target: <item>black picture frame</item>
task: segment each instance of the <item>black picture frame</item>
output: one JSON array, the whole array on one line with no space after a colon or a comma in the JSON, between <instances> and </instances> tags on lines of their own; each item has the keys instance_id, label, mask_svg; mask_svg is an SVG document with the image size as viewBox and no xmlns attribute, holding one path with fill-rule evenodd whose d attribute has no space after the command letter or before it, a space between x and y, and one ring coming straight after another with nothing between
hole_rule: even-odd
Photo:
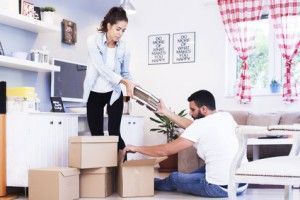
<instances>
[{"instance_id":1,"label":"black picture frame","mask_svg":"<svg viewBox=\"0 0 300 200\"><path fill-rule=\"evenodd\" d=\"M55 112L65 112L62 99L61 97L50 97L51 104L52 106L52 110L50 111Z\"/></svg>"},{"instance_id":2,"label":"black picture frame","mask_svg":"<svg viewBox=\"0 0 300 200\"><path fill-rule=\"evenodd\" d=\"M35 5L34 10L34 14L33 18L37 20L41 20L41 11L40 7L36 7Z\"/></svg>"},{"instance_id":3,"label":"black picture frame","mask_svg":"<svg viewBox=\"0 0 300 200\"><path fill-rule=\"evenodd\" d=\"M76 43L77 41L77 32L76 23L73 22L65 19L63 19L62 24L62 41L63 43L72 45Z\"/></svg>"},{"instance_id":4,"label":"black picture frame","mask_svg":"<svg viewBox=\"0 0 300 200\"><path fill-rule=\"evenodd\" d=\"M0 41L0 55L5 55L4 50Z\"/></svg>"}]
</instances>

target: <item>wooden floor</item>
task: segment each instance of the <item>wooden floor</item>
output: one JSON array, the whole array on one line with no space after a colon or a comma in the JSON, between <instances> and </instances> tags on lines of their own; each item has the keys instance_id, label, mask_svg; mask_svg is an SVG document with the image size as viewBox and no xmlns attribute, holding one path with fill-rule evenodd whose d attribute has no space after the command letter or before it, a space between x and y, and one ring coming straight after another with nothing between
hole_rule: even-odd
<instances>
[{"instance_id":1,"label":"wooden floor","mask_svg":"<svg viewBox=\"0 0 300 200\"><path fill-rule=\"evenodd\" d=\"M205 200L223 200L221 199L223 198L203 198L190 195L173 192L155 192L155 196L151 197L147 197L141 198L142 197L134 198L122 198L117 195L119 194L113 194L113 195L106 198L104 199L111 200L119 199L138 200L184 200L188 199L193 200L200 200L198 199ZM245 194L238 198L240 200L283 200L283 189L255 189L251 188L247 190ZM294 189L293 192L293 196L294 194L293 200L299 200L300 198L300 190L298 189ZM21 197L19 197L18 200L27 200L27 198ZM82 198L81 200L98 200L96 199L92 199L90 198L86 199ZM226 197L222 199L227 199Z\"/></svg>"}]
</instances>

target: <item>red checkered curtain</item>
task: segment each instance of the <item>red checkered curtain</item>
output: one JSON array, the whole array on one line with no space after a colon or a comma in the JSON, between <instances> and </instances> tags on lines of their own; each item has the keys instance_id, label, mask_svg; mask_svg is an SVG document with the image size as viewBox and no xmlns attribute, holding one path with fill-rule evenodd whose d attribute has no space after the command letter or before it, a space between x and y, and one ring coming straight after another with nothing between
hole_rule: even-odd
<instances>
[{"instance_id":1,"label":"red checkered curtain","mask_svg":"<svg viewBox=\"0 0 300 200\"><path fill-rule=\"evenodd\" d=\"M300 24L300 0L270 0L270 6L271 16L273 24L275 30L275 34L276 40L279 45L279 48L281 52L282 56L285 61L285 75L283 89L283 100L286 102L294 102L297 96L296 84L292 77L292 70L294 57L298 55L298 51L300 46L300 34L299 30Z\"/></svg>"},{"instance_id":2,"label":"red checkered curtain","mask_svg":"<svg viewBox=\"0 0 300 200\"><path fill-rule=\"evenodd\" d=\"M251 102L251 87L249 71L249 67L247 61L249 55L252 49L254 49L255 32L249 28L251 22L255 21L260 19L261 15L262 7L262 0L218 0L219 9L225 28L229 41L238 55L242 61L241 70L240 81L238 87L237 96L241 103L247 103Z\"/></svg>"}]
</instances>

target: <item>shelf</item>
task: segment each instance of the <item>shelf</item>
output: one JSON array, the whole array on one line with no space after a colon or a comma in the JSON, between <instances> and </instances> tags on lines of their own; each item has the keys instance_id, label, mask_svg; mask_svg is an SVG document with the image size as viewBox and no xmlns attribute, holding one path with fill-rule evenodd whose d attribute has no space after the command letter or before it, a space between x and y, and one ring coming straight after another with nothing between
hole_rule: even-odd
<instances>
[{"instance_id":1,"label":"shelf","mask_svg":"<svg viewBox=\"0 0 300 200\"><path fill-rule=\"evenodd\" d=\"M33 32L37 33L44 32L58 32L60 31L60 27L55 25L46 23L42 21L31 18L18 14L12 14L8 12L6 12L2 10L1 12L0 10L0 23L3 24L14 27Z\"/></svg>"},{"instance_id":2,"label":"shelf","mask_svg":"<svg viewBox=\"0 0 300 200\"><path fill-rule=\"evenodd\" d=\"M40 63L34 62L27 60L20 59L12 57L4 56L0 55L0 66L3 67L11 68L16 69L31 71L40 72L45 72L60 71L60 66L46 64L44 63Z\"/></svg>"}]
</instances>

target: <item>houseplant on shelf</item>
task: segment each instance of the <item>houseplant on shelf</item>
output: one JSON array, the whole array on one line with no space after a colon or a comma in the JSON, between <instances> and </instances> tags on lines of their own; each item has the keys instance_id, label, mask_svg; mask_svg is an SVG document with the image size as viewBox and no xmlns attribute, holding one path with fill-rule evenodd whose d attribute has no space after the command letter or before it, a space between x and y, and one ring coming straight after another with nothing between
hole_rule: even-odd
<instances>
[{"instance_id":1,"label":"houseplant on shelf","mask_svg":"<svg viewBox=\"0 0 300 200\"><path fill-rule=\"evenodd\" d=\"M172 122L172 121L165 116L161 116L161 115L155 113L156 118L149 117L151 118L149 119L158 124L158 126L159 127L150 129L150 132L154 132L161 133L165 134L167 137L167 142L170 142L176 139L180 134L180 127ZM178 154L175 154L170 156L165 160L160 163L160 166L159 171L162 172L169 172L176 171L177 169ZM185 109L180 111L177 115L183 117L187 115Z\"/></svg>"},{"instance_id":2,"label":"houseplant on shelf","mask_svg":"<svg viewBox=\"0 0 300 200\"><path fill-rule=\"evenodd\" d=\"M46 22L47 23L52 24L54 23L54 19L55 15L54 17L55 8L51 7L52 6L49 6L45 7L41 7L42 17L42 21Z\"/></svg>"},{"instance_id":3,"label":"houseplant on shelf","mask_svg":"<svg viewBox=\"0 0 300 200\"><path fill-rule=\"evenodd\" d=\"M272 78L270 85L270 89L272 93L275 93L279 92L280 88L280 84L277 80L273 79Z\"/></svg>"}]
</instances>

